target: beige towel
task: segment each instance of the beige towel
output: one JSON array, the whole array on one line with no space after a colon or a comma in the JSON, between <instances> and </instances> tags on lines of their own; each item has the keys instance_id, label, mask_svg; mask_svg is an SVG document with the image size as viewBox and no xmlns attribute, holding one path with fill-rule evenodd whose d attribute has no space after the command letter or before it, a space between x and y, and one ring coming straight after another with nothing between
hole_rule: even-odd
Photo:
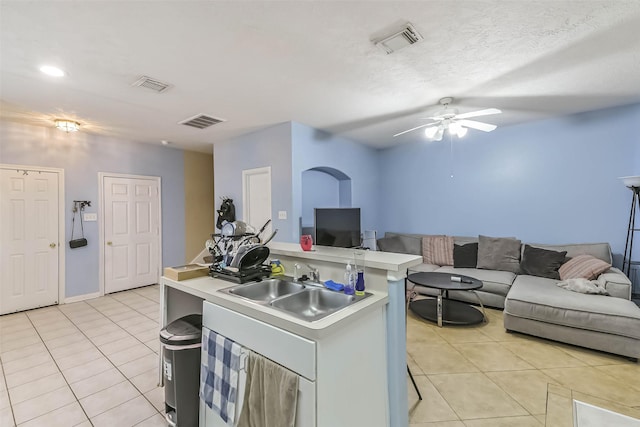
<instances>
[{"instance_id":1,"label":"beige towel","mask_svg":"<svg viewBox=\"0 0 640 427\"><path fill-rule=\"evenodd\" d=\"M243 405L237 427L294 427L296 414L298 387L298 376L294 373L252 351L249 356Z\"/></svg>"}]
</instances>

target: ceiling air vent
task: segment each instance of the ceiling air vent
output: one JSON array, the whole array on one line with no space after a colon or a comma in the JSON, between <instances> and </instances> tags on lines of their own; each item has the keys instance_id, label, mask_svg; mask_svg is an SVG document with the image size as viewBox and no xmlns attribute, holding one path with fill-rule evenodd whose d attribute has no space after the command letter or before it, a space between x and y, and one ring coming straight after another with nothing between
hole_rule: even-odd
<instances>
[{"instance_id":1,"label":"ceiling air vent","mask_svg":"<svg viewBox=\"0 0 640 427\"><path fill-rule=\"evenodd\" d=\"M154 91L160 94L172 86L171 85L149 77L147 76L143 76L131 85L133 86L137 86L146 88Z\"/></svg>"},{"instance_id":2,"label":"ceiling air vent","mask_svg":"<svg viewBox=\"0 0 640 427\"><path fill-rule=\"evenodd\" d=\"M407 46L411 45L423 40L423 36L419 34L411 23L407 22L398 30L386 35L373 40L374 44L384 50L388 54L392 53Z\"/></svg>"},{"instance_id":3,"label":"ceiling air vent","mask_svg":"<svg viewBox=\"0 0 640 427\"><path fill-rule=\"evenodd\" d=\"M204 129L216 124L226 121L223 119L217 118L203 114L200 114L184 120L178 123L184 125L194 127L200 129Z\"/></svg>"}]
</instances>

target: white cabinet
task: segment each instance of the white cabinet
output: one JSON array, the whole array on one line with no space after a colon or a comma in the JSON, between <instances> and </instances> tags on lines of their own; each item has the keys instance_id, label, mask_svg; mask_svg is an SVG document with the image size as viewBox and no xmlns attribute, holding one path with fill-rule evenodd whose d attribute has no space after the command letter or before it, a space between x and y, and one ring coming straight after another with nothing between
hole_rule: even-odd
<instances>
[{"instance_id":1,"label":"white cabinet","mask_svg":"<svg viewBox=\"0 0 640 427\"><path fill-rule=\"evenodd\" d=\"M260 354L285 367L299 376L298 399L296 411L296 427L316 427L316 418L315 353L315 342L306 339L252 318L208 302L204 302L203 311L203 327L214 331L232 340L246 348ZM204 426L209 427L223 427L227 426L209 407L204 407ZM245 371L240 372L240 384L244 385ZM238 397L244 396L244 386L238 390Z\"/></svg>"},{"instance_id":2,"label":"white cabinet","mask_svg":"<svg viewBox=\"0 0 640 427\"><path fill-rule=\"evenodd\" d=\"M352 322L344 321L342 327L316 340L308 339L210 302L203 302L203 326L231 339L244 347L261 354L299 375L299 388L296 427L334 427L338 426L361 427L379 427L388 426L388 419L384 308L379 307L359 316ZM207 408L204 412L206 427L224 426L221 420Z\"/></svg>"}]
</instances>

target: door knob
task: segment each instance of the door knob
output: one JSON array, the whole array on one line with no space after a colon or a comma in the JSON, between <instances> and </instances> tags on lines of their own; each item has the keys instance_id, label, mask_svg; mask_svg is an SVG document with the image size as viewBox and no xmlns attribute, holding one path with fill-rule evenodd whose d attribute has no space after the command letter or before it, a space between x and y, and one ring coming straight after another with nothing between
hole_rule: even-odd
<instances>
[{"instance_id":1,"label":"door knob","mask_svg":"<svg viewBox=\"0 0 640 427\"><path fill-rule=\"evenodd\" d=\"M112 244L112 242L111 241L107 241L107 245L111 246Z\"/></svg>"},{"instance_id":2,"label":"door knob","mask_svg":"<svg viewBox=\"0 0 640 427\"><path fill-rule=\"evenodd\" d=\"M50 243L50 248L55 248L56 247L56 243Z\"/></svg>"}]
</instances>

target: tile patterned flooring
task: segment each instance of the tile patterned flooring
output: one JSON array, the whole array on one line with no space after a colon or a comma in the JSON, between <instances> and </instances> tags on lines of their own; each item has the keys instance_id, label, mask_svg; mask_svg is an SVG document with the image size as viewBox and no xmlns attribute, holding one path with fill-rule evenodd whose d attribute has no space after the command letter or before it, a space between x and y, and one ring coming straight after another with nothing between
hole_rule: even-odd
<instances>
[{"instance_id":1,"label":"tile patterned flooring","mask_svg":"<svg viewBox=\"0 0 640 427\"><path fill-rule=\"evenodd\" d=\"M409 365L424 399L420 402L410 381L408 384L410 421L412 427L572 427L570 392L584 400L640 419L640 365L625 358L515 333L505 333L501 310L486 309L488 322L476 326L438 328L435 324L421 319L409 311L407 318L407 355Z\"/></svg>"},{"instance_id":2,"label":"tile patterned flooring","mask_svg":"<svg viewBox=\"0 0 640 427\"><path fill-rule=\"evenodd\" d=\"M159 286L150 286L77 303L49 307L0 317L0 426L120 426L166 426L160 411L163 407L163 389L157 387L159 294ZM570 402L570 391L586 393L593 403L602 406L613 400L624 407L629 415L640 417L640 365L620 357L504 331L501 311L487 309L488 322L477 326L440 328L409 313L407 317L407 356L412 372L425 400L420 403L412 385L408 383L411 427L571 427L566 411ZM557 405L562 407L557 416L552 411Z\"/></svg>"},{"instance_id":3,"label":"tile patterned flooring","mask_svg":"<svg viewBox=\"0 0 640 427\"><path fill-rule=\"evenodd\" d=\"M0 317L0 426L42 426L51 427L120 426L167 426L160 411L164 410L164 391L158 387L158 351L159 287L154 285L81 302L32 310Z\"/></svg>"}]
</instances>

